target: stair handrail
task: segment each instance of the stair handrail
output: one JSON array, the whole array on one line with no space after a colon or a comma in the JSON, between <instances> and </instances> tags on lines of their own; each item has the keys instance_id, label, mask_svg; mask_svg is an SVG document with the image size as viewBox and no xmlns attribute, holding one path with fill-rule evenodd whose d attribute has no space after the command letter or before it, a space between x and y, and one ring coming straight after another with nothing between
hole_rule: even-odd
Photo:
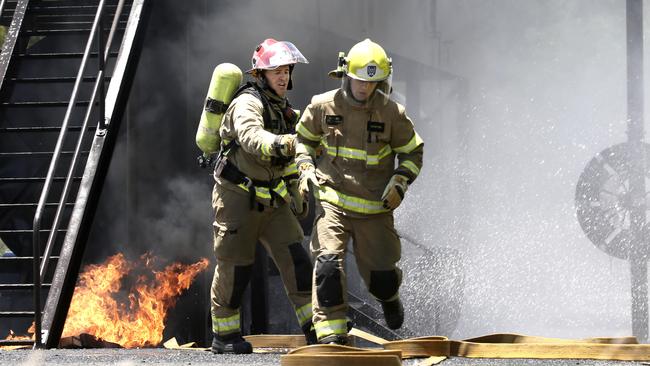
<instances>
[{"instance_id":1,"label":"stair handrail","mask_svg":"<svg viewBox=\"0 0 650 366\"><path fill-rule=\"evenodd\" d=\"M0 0L0 18L2 15L5 3L5 0Z\"/></svg>"},{"instance_id":2,"label":"stair handrail","mask_svg":"<svg viewBox=\"0 0 650 366\"><path fill-rule=\"evenodd\" d=\"M55 217L52 228L55 232L50 231L40 272L42 282L45 277L50 256L59 227L63 209L67 200L69 191L83 140L83 134L88 126L96 97L99 91L100 96L99 101L100 115L98 131L102 134L106 127L104 116L104 105L105 101L104 82L105 64L108 58L110 46L123 8L124 0L120 0L118 4L107 41L105 48L101 31L97 33L98 37L98 50L99 68L89 105L81 129L81 133L76 146L70 165ZM100 18L99 24L102 23Z\"/></svg>"},{"instance_id":3,"label":"stair handrail","mask_svg":"<svg viewBox=\"0 0 650 366\"><path fill-rule=\"evenodd\" d=\"M8 29L0 54L0 90L2 89L8 68L13 55L18 35L22 26L23 20L29 4L30 0L18 0L14 12L11 23ZM0 17L2 12L0 8Z\"/></svg>"},{"instance_id":4,"label":"stair handrail","mask_svg":"<svg viewBox=\"0 0 650 366\"><path fill-rule=\"evenodd\" d=\"M103 91L105 63L119 17L123 8L124 0L120 0L116 10L106 47L103 44L101 21L105 6L105 0L100 0L77 75L61 128L36 211L33 224L34 276L35 337L34 348L42 348L42 344L40 307L41 307L40 284L45 275L49 259L60 221L61 215L69 190L71 179L75 169L84 135L98 90L100 91L100 111L104 111L104 95ZM59 162L63 143L68 131L68 126L73 109L77 101L78 90L81 84L96 33L99 41L98 48L99 69L91 98L69 170L57 209L52 230L49 237L41 265L39 258L40 250L40 234L43 210L48 197L56 168ZM98 133L105 133L105 117L101 112L98 128Z\"/></svg>"}]
</instances>

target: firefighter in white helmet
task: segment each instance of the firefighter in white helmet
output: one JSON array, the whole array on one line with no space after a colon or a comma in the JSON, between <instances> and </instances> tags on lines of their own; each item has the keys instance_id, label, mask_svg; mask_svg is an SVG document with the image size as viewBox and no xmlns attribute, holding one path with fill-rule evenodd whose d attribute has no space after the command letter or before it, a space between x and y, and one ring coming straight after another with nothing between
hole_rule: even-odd
<instances>
[{"instance_id":1,"label":"firefighter in white helmet","mask_svg":"<svg viewBox=\"0 0 650 366\"><path fill-rule=\"evenodd\" d=\"M312 298L314 316L313 321L319 343L347 344L347 302L345 257L348 240L353 240L355 258L361 275L370 293L381 304L388 327L396 329L402 326L404 315L398 292L403 274L396 265L401 255L400 240L394 228L393 211L402 201L409 185L416 179L422 166L423 142L406 113L404 107L390 99L392 68L391 61L381 46L367 39L351 47L347 57L339 53L339 67L329 75L342 78L342 88L314 96L297 125L298 143L296 150L296 162L301 173L300 189L305 198L310 188L322 209L315 221L311 242L312 254L315 259ZM322 155L317 161L314 156L320 148Z\"/></svg>"},{"instance_id":2,"label":"firefighter in white helmet","mask_svg":"<svg viewBox=\"0 0 650 366\"><path fill-rule=\"evenodd\" d=\"M216 264L211 292L211 309L213 337L212 351L216 353L252 353L251 344L243 339L240 330L240 304L243 293L250 280L257 241L261 242L278 268L288 296L294 307L297 318L309 342L316 342L312 324L311 293L312 266L307 252L301 245L304 235L296 215L304 214L306 207L298 192L297 172L294 161L295 145L295 127L298 117L286 99L286 92L292 88L292 72L296 63L309 63L292 43L267 39L255 49L252 59L252 67L248 72L256 79L238 90L224 115L219 131L222 148L216 162L214 174L215 180L212 202L215 211L214 228L214 248Z\"/></svg>"}]
</instances>

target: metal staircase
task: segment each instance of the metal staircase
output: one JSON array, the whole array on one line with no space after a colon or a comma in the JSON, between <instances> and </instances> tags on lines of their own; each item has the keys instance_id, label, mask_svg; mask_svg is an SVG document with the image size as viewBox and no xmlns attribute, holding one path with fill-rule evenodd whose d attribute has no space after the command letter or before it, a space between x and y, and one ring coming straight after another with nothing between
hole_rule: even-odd
<instances>
[{"instance_id":1,"label":"metal staircase","mask_svg":"<svg viewBox=\"0 0 650 366\"><path fill-rule=\"evenodd\" d=\"M108 166L140 51L147 14L145 0L0 0L0 25L8 27L0 58L0 240L12 251L0 257L0 324L10 325L17 333L23 332L34 322L34 340L0 341L0 345L31 345L50 348L58 345L77 277L87 237Z\"/></svg>"}]
</instances>

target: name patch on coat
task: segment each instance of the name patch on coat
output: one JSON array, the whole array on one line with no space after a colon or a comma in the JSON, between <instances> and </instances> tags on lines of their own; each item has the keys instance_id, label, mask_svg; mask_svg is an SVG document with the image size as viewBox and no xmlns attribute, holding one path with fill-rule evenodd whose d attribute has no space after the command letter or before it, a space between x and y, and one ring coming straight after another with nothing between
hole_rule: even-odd
<instances>
[{"instance_id":1,"label":"name patch on coat","mask_svg":"<svg viewBox=\"0 0 650 366\"><path fill-rule=\"evenodd\" d=\"M380 122L368 121L367 124L367 131L374 132L380 132L378 133L384 132L385 128L385 124L384 122Z\"/></svg>"},{"instance_id":2,"label":"name patch on coat","mask_svg":"<svg viewBox=\"0 0 650 366\"><path fill-rule=\"evenodd\" d=\"M337 125L343 123L343 116L339 115L326 115L325 117L325 121L327 125Z\"/></svg>"}]
</instances>

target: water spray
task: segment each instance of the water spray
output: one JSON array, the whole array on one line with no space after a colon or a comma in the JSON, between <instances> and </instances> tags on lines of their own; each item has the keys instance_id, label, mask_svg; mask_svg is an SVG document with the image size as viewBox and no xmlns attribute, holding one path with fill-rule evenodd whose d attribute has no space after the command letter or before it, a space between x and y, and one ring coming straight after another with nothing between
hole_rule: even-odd
<instances>
[{"instance_id":1,"label":"water spray","mask_svg":"<svg viewBox=\"0 0 650 366\"><path fill-rule=\"evenodd\" d=\"M647 260L650 250L647 244L650 237L650 228L647 221L647 194L646 179L650 178L650 164L646 156L650 156L650 144L644 143L643 93L643 8L642 0L626 0L627 47L627 133L628 141L608 148L597 154L587 165L580 177L577 185L575 198L578 220L587 237L600 249L612 256L629 261L631 270L632 316L632 326L633 334L641 342L648 342L648 303Z\"/></svg>"}]
</instances>

